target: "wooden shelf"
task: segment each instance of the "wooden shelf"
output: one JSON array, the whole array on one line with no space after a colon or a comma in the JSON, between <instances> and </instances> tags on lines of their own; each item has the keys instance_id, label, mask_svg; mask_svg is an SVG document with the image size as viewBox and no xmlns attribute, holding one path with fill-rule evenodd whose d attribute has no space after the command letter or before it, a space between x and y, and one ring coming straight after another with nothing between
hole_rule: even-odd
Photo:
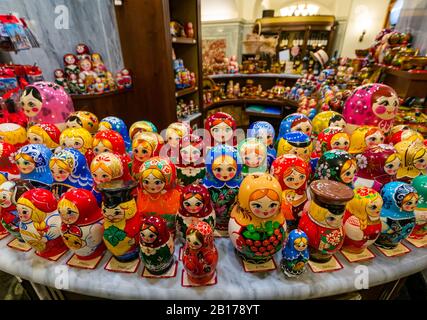
<instances>
[{"instance_id":1,"label":"wooden shelf","mask_svg":"<svg viewBox=\"0 0 427 320\"><path fill-rule=\"evenodd\" d=\"M276 106L283 107L288 110L293 109L296 111L298 104L296 101L285 99L283 100L273 99L247 98L239 98L235 99L227 99L223 100L203 106L205 110L208 110L220 107L222 106L236 104L236 105L245 104L256 104Z\"/></svg>"},{"instance_id":2,"label":"wooden shelf","mask_svg":"<svg viewBox=\"0 0 427 320\"><path fill-rule=\"evenodd\" d=\"M247 115L252 116L258 117L273 118L281 119L283 118L282 114L275 114L259 112L249 111L245 111Z\"/></svg>"},{"instance_id":3,"label":"wooden shelf","mask_svg":"<svg viewBox=\"0 0 427 320\"><path fill-rule=\"evenodd\" d=\"M175 95L177 98L181 97L194 93L198 91L198 87L196 86L197 87L192 87L184 89L178 90L176 91Z\"/></svg>"},{"instance_id":4,"label":"wooden shelf","mask_svg":"<svg viewBox=\"0 0 427 320\"><path fill-rule=\"evenodd\" d=\"M193 114L192 114L189 116L181 118L178 118L179 121L191 122L197 119L202 116L202 113L198 112Z\"/></svg>"},{"instance_id":5,"label":"wooden shelf","mask_svg":"<svg viewBox=\"0 0 427 320\"><path fill-rule=\"evenodd\" d=\"M296 74L292 74L280 73L282 74L274 73L261 73L247 74L241 73L231 74L227 74L223 73L225 74L220 74L208 75L209 78L216 80L216 79L231 78L270 78L291 79L298 79L302 77L301 75Z\"/></svg>"},{"instance_id":6,"label":"wooden shelf","mask_svg":"<svg viewBox=\"0 0 427 320\"><path fill-rule=\"evenodd\" d=\"M99 99L112 96L121 94L126 93L132 91L132 89L121 89L123 90L118 90L104 93L100 94L72 94L70 95L73 100L82 100L95 99Z\"/></svg>"},{"instance_id":7,"label":"wooden shelf","mask_svg":"<svg viewBox=\"0 0 427 320\"><path fill-rule=\"evenodd\" d=\"M197 44L197 42L194 38L178 37L172 37L172 43L180 44L184 44L193 45Z\"/></svg>"}]
</instances>

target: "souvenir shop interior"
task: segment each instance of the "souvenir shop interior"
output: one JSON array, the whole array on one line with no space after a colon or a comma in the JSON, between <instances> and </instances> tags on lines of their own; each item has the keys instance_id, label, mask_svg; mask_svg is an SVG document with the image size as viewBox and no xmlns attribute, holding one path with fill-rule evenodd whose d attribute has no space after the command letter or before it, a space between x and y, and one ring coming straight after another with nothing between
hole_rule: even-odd
<instances>
[{"instance_id":1,"label":"souvenir shop interior","mask_svg":"<svg viewBox=\"0 0 427 320\"><path fill-rule=\"evenodd\" d=\"M166 0L147 1L129 0L2 0L0 10L0 300L152 299L277 299L398 300L427 299L427 27L427 2L422 0Z\"/></svg>"}]
</instances>

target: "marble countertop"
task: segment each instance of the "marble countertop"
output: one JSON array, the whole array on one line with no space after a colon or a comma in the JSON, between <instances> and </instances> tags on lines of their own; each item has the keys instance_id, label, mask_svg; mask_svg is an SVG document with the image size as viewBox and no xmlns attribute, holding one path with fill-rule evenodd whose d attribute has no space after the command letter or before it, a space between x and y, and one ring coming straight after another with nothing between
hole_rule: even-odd
<instances>
[{"instance_id":1,"label":"marble countertop","mask_svg":"<svg viewBox=\"0 0 427 320\"><path fill-rule=\"evenodd\" d=\"M376 256L373 260L357 263L348 263L340 253L336 255L344 268L338 271L329 273L313 273L309 268L305 274L298 278L288 279L279 270L263 273L244 273L240 260L235 253L231 242L226 238L217 239L216 244L219 251L219 261L217 270L218 280L216 285L204 287L181 287L181 281L182 261L178 262L178 271L175 278L163 279L149 279L140 277L143 269L142 263L135 274L114 273L104 270L104 266L110 257L109 252L105 255L96 270L83 270L70 267L65 264L71 256L70 251L56 262L47 261L35 255L33 250L25 253L11 249L6 245L12 238L10 236L0 241L0 270L40 284L91 296L114 299L269 299L303 299L316 298L356 291L355 283L360 271L357 267L361 265L367 266L369 271L369 287L387 283L423 270L427 268L427 250L416 248L408 243L404 244L413 251L403 256L388 258L382 255L375 247L370 249ZM278 253L275 258L278 265L281 260ZM179 244L174 255L178 259Z\"/></svg>"}]
</instances>

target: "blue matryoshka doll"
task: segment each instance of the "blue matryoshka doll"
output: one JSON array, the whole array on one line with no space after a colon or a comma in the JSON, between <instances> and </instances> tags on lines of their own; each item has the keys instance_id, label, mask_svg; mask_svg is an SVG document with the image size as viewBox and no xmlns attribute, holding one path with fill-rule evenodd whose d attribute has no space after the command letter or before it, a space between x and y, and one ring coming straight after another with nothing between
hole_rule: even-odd
<instances>
[{"instance_id":1,"label":"blue matryoshka doll","mask_svg":"<svg viewBox=\"0 0 427 320\"><path fill-rule=\"evenodd\" d=\"M299 229L293 229L289 234L287 242L285 248L283 248L282 252L281 269L283 273L289 277L294 277L300 275L305 272L306 268L306 264L309 259L308 242L308 238L305 232Z\"/></svg>"},{"instance_id":2,"label":"blue matryoshka doll","mask_svg":"<svg viewBox=\"0 0 427 320\"><path fill-rule=\"evenodd\" d=\"M253 123L249 126L248 133L248 138L255 138L262 141L267 147L267 163L269 169L276 157L277 152L274 147L275 133L274 127L269 123L265 121L258 121Z\"/></svg>"},{"instance_id":3,"label":"blue matryoshka doll","mask_svg":"<svg viewBox=\"0 0 427 320\"><path fill-rule=\"evenodd\" d=\"M203 181L204 186L209 189L212 202L216 215L216 229L223 231L228 230L228 225L231 211L237 195L241 181L242 162L236 148L228 145L217 145L211 148L207 154L205 162L206 163L207 175Z\"/></svg>"},{"instance_id":4,"label":"blue matryoshka doll","mask_svg":"<svg viewBox=\"0 0 427 320\"><path fill-rule=\"evenodd\" d=\"M80 151L70 148L66 148L59 151L52 156L49 162L49 167L52 173L53 179L52 191L58 199L69 189L73 187L92 191L94 184L94 182L85 157Z\"/></svg>"},{"instance_id":5,"label":"blue matryoshka doll","mask_svg":"<svg viewBox=\"0 0 427 320\"><path fill-rule=\"evenodd\" d=\"M303 133L311 137L312 131L312 124L310 120L306 115L298 113L294 113L285 117L281 122L277 142L287 133L291 132L295 132L295 131Z\"/></svg>"},{"instance_id":6,"label":"blue matryoshka doll","mask_svg":"<svg viewBox=\"0 0 427 320\"><path fill-rule=\"evenodd\" d=\"M130 138L128 129L125 123L122 119L116 117L110 116L109 117L103 118L100 123L99 126L99 131L110 129L108 130L113 130L121 134L125 142L127 152L130 153L132 149L131 144L131 140Z\"/></svg>"},{"instance_id":7,"label":"blue matryoshka doll","mask_svg":"<svg viewBox=\"0 0 427 320\"><path fill-rule=\"evenodd\" d=\"M29 144L19 149L15 157L15 161L21 174L21 179L29 181L34 187L38 188L42 188L50 190L51 186L53 182L53 178L50 170L49 169L49 163L52 153L50 149L45 145L41 144Z\"/></svg>"},{"instance_id":8,"label":"blue matryoshka doll","mask_svg":"<svg viewBox=\"0 0 427 320\"><path fill-rule=\"evenodd\" d=\"M401 182L392 182L385 184L381 191L381 195L383 199L383 205L380 216L382 227L381 233L375 243L379 247L387 249L394 249L400 242L408 237L414 228L416 220L414 212L418 203L418 195L416 189L411 185Z\"/></svg>"},{"instance_id":9,"label":"blue matryoshka doll","mask_svg":"<svg viewBox=\"0 0 427 320\"><path fill-rule=\"evenodd\" d=\"M309 136L301 132L287 132L279 139L277 149L277 157L286 154L294 154L300 157L308 163L310 160L310 158L313 148L312 142Z\"/></svg>"}]
</instances>

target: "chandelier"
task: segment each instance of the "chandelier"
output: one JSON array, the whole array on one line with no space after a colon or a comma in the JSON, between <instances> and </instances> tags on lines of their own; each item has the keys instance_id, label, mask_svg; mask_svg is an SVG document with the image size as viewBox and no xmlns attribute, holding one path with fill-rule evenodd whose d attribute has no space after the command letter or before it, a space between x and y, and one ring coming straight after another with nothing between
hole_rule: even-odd
<instances>
[{"instance_id":1,"label":"chandelier","mask_svg":"<svg viewBox=\"0 0 427 320\"><path fill-rule=\"evenodd\" d=\"M286 7L281 8L280 11L280 15L283 16L312 16L318 14L319 10L319 6L313 4L309 4L305 3L305 4L294 5Z\"/></svg>"}]
</instances>

